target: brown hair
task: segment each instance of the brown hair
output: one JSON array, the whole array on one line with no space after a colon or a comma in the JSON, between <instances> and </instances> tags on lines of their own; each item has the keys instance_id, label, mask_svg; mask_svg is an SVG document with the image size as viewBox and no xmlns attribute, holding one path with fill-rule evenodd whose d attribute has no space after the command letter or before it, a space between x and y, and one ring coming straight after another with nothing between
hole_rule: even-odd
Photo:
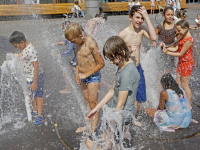
<instances>
[{"instance_id":1,"label":"brown hair","mask_svg":"<svg viewBox=\"0 0 200 150\"><path fill-rule=\"evenodd\" d=\"M68 24L68 25L65 30L65 36L67 40L71 40L71 39L79 37L80 35L84 35L84 30L81 25L80 25L76 23L72 23Z\"/></svg>"},{"instance_id":2,"label":"brown hair","mask_svg":"<svg viewBox=\"0 0 200 150\"><path fill-rule=\"evenodd\" d=\"M176 23L176 26L178 26L178 25L182 27L180 28L185 28L185 27L189 28L189 23L185 20L183 19L181 20Z\"/></svg>"},{"instance_id":3,"label":"brown hair","mask_svg":"<svg viewBox=\"0 0 200 150\"><path fill-rule=\"evenodd\" d=\"M177 15L178 18L183 19L185 18L185 12L183 11L179 11Z\"/></svg>"},{"instance_id":4,"label":"brown hair","mask_svg":"<svg viewBox=\"0 0 200 150\"><path fill-rule=\"evenodd\" d=\"M128 14L132 16L136 13L134 12L137 12L140 7L143 7L140 5L136 5L132 6L130 13Z\"/></svg>"},{"instance_id":5,"label":"brown hair","mask_svg":"<svg viewBox=\"0 0 200 150\"><path fill-rule=\"evenodd\" d=\"M76 0L75 3L76 5L80 5L79 4L78 0Z\"/></svg>"},{"instance_id":6,"label":"brown hair","mask_svg":"<svg viewBox=\"0 0 200 150\"><path fill-rule=\"evenodd\" d=\"M168 6L164 8L166 9L163 10L163 16L164 16L167 10L173 10L173 11L175 10L171 7ZM163 22L163 27L165 30L165 19Z\"/></svg>"},{"instance_id":7,"label":"brown hair","mask_svg":"<svg viewBox=\"0 0 200 150\"><path fill-rule=\"evenodd\" d=\"M106 58L113 59L114 59L120 56L127 61L128 61L130 57L130 53L128 48L126 44L123 39L117 36L113 36L109 38L106 42L103 48L103 53L105 60Z\"/></svg>"}]
</instances>

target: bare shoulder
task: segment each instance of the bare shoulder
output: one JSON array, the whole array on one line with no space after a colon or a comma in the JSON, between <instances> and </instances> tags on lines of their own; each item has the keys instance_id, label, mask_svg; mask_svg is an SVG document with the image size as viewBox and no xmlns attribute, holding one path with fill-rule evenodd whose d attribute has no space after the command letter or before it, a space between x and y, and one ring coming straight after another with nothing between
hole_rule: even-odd
<instances>
[{"instance_id":1,"label":"bare shoulder","mask_svg":"<svg viewBox=\"0 0 200 150\"><path fill-rule=\"evenodd\" d=\"M162 90L160 94L160 97L165 100L168 100L168 94L166 90Z\"/></svg>"},{"instance_id":2,"label":"bare shoulder","mask_svg":"<svg viewBox=\"0 0 200 150\"><path fill-rule=\"evenodd\" d=\"M122 38L123 39L126 35L128 32L128 27L119 32L118 36Z\"/></svg>"}]
</instances>

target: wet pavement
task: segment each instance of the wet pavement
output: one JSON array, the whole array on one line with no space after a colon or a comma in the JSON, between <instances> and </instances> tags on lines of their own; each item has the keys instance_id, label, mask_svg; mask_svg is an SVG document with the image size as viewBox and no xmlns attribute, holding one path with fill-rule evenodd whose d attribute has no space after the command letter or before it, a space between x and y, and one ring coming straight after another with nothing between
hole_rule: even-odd
<instances>
[{"instance_id":1,"label":"wet pavement","mask_svg":"<svg viewBox=\"0 0 200 150\"><path fill-rule=\"evenodd\" d=\"M21 31L26 35L27 40L32 42L35 46L39 54L39 58L45 72L44 97L44 112L45 122L43 126L39 127L35 127L33 122L28 122L27 118L23 117L26 111L22 104L23 100L19 98L18 102L12 103L13 107L8 107L3 111L11 111L10 121L0 126L0 150L63 150L67 149L61 141L63 140L71 149L79 149L79 144L82 139L81 134L74 134L77 127L84 125L84 120L79 101L77 101L76 96L80 90L72 80L71 84L75 86L76 91L72 87L72 94L60 94L59 91L65 88L65 83L64 72L70 72L73 81L74 76L74 70L65 65L70 62L71 58L62 58L60 63L56 56L52 57L50 54L51 52L56 53L65 50L66 46L52 46L57 42L64 40L63 32L60 28L63 20L62 18L53 18L51 19L4 21L0 21L0 53L0 64L2 64L5 58L7 52L15 52L8 39L12 32L16 30ZM192 123L187 129L179 129L174 133L160 132L150 117L146 116L142 111L138 114L143 124L142 128L136 127L133 132L133 149L147 150L189 150L191 149L196 150L200 149L199 143L200 139L200 125ZM200 63L196 63L191 79L190 84L192 92L193 109L192 112L193 118L200 122L200 102L199 98L200 80ZM118 32L129 25L129 20L127 15L119 15L117 16L109 16L107 23L116 28L114 30ZM108 68L108 61L105 68L102 71L102 75L108 84L112 84L113 80L113 75L117 68ZM188 20L190 24L194 24L194 20L199 12L198 10L191 10L187 10ZM106 93L107 89L104 85L101 84L99 100ZM15 109L19 104L17 103L21 103L18 113L13 113L10 109ZM155 15L149 15L154 25L156 28ZM81 19L74 19L82 25L88 21ZM60 136L57 135L55 127L56 122ZM6 118L1 118L0 122L5 122ZM0 108L4 107L1 99ZM144 46L149 44L144 42ZM18 118L19 120L14 120L14 118ZM195 56L199 56L199 52ZM116 35L115 32L111 33Z\"/></svg>"}]
</instances>

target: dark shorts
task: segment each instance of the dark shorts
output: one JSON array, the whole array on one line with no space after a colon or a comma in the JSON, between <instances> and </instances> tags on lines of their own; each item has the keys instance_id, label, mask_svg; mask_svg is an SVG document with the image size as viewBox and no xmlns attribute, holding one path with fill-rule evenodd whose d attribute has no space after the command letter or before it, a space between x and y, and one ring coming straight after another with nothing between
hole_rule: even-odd
<instances>
[{"instance_id":1,"label":"dark shorts","mask_svg":"<svg viewBox=\"0 0 200 150\"><path fill-rule=\"evenodd\" d=\"M42 74L39 74L37 83L38 85L38 89L35 91L33 93L31 89L32 95L34 98L38 97L42 97L43 93L43 89L44 79L44 73L40 73ZM30 85L34 82L28 82L28 85Z\"/></svg>"},{"instance_id":2,"label":"dark shorts","mask_svg":"<svg viewBox=\"0 0 200 150\"><path fill-rule=\"evenodd\" d=\"M98 72L97 72L94 74L90 76L85 79L81 79L81 81L87 85L89 83L96 82L100 82L101 80L101 74L99 70Z\"/></svg>"},{"instance_id":3,"label":"dark shorts","mask_svg":"<svg viewBox=\"0 0 200 150\"><path fill-rule=\"evenodd\" d=\"M94 132L89 135L89 138L91 141L95 141L95 139L98 139L99 142L99 139L103 139L105 131L108 130L108 123L104 121L105 122L100 122ZM119 131L117 131L117 135L114 135L114 139L116 143L119 143ZM132 121L132 120L127 121L129 122L125 122L123 126L125 126L129 125ZM102 140L101 142L103 142Z\"/></svg>"},{"instance_id":4,"label":"dark shorts","mask_svg":"<svg viewBox=\"0 0 200 150\"><path fill-rule=\"evenodd\" d=\"M137 67L137 69L140 75L140 79L137 93L136 98L139 103L142 103L146 102L146 91L145 78L143 72L143 70L140 63Z\"/></svg>"}]
</instances>

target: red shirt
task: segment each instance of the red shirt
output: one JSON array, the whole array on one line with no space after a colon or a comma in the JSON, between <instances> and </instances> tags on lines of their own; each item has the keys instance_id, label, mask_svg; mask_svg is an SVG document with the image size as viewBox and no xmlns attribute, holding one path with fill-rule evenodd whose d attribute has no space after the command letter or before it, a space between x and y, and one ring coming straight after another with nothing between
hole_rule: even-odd
<instances>
[{"instance_id":1,"label":"red shirt","mask_svg":"<svg viewBox=\"0 0 200 150\"><path fill-rule=\"evenodd\" d=\"M181 57L179 57L179 63L182 62L193 62L193 55L192 57L193 53L193 46L194 45L190 46L186 53ZM180 54L180 51L181 53L182 48L186 41L192 41L190 42L194 43L194 38L190 36L190 37L184 39L180 39L179 42L178 50Z\"/></svg>"}]
</instances>

